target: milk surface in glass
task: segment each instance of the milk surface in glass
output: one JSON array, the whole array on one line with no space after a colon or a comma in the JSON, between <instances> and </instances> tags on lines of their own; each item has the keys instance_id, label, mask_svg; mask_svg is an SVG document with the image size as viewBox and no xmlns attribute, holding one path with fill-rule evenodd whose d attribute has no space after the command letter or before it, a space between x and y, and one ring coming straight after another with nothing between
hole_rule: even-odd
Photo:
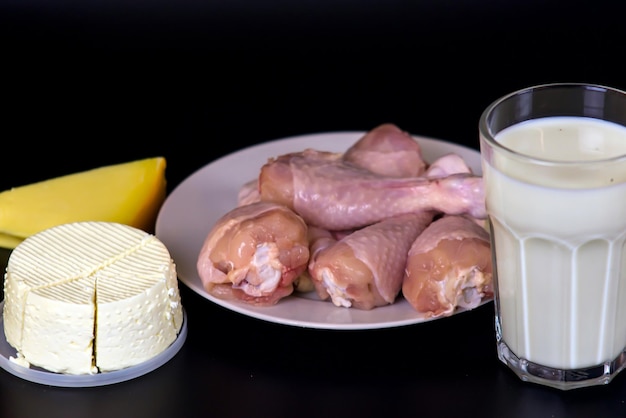
<instances>
[{"instance_id":1,"label":"milk surface in glass","mask_svg":"<svg viewBox=\"0 0 626 418\"><path fill-rule=\"evenodd\" d=\"M520 123L504 129L495 136L495 140L511 150L543 160L568 161L572 164L566 174L546 166L539 172L529 165L494 157L494 164L483 164L488 209L493 230L497 265L501 331L504 342L515 355L535 363L559 369L575 369L593 366L615 359L626 348L626 265L621 264L626 258L626 163L613 164L592 173L579 171L575 162L601 160L626 155L626 127L595 119L579 117L549 117Z\"/></svg>"}]
</instances>

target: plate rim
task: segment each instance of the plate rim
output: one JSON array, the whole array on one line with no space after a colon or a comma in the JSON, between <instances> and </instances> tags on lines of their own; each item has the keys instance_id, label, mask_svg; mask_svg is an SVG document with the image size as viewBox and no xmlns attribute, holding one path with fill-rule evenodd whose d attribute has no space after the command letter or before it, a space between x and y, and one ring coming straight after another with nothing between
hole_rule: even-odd
<instances>
[{"instance_id":1,"label":"plate rim","mask_svg":"<svg viewBox=\"0 0 626 418\"><path fill-rule=\"evenodd\" d=\"M366 311L337 307L330 302L299 297L296 293L279 301L277 305L258 307L244 302L219 299L205 291L196 272L192 278L181 275L179 270L179 280L197 294L213 303L229 310L245 316L273 323L297 327L334 330L368 330L406 326L443 319L448 317L429 318L415 311L403 297L392 304ZM158 213L155 226L155 235L164 242L170 251L174 251L165 226L167 215L177 198L194 182L210 171L211 168L224 163L229 160L235 160L243 157L250 153L259 152L279 146L311 141L321 138L343 141L355 141L368 131L332 131L297 135L276 139L245 147L210 161L196 170L180 182L166 198ZM283 311L289 309L303 309L312 303L329 303L329 308L345 314L349 311L351 315L343 315L346 319L340 319L336 322L305 320L276 315L276 311ZM423 148L444 147L450 152L459 151L471 155L480 161L480 154L477 150L464 145L424 136L411 135ZM349 319L352 315L363 316L379 313L383 310L391 308L409 310L411 317L389 321L367 322L354 322ZM492 301L494 298L485 298L475 309ZM459 314L470 310L459 307L451 316ZM179 266L179 262L173 254L174 262ZM198 244L197 251L199 252L202 243ZM481 169L473 166L474 171ZM192 270L195 272L195 262ZM265 157L277 156L273 154Z\"/></svg>"}]
</instances>

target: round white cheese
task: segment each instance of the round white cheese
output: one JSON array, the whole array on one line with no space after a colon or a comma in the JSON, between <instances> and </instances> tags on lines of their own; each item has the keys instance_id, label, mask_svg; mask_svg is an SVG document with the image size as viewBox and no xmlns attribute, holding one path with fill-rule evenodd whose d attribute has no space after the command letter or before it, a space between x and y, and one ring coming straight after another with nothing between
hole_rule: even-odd
<instances>
[{"instance_id":1,"label":"round white cheese","mask_svg":"<svg viewBox=\"0 0 626 418\"><path fill-rule=\"evenodd\" d=\"M51 371L69 374L88 374L117 370L139 364L164 351L177 337L182 325L183 315L175 265L166 247L154 235L127 225L108 222L76 222L49 228L26 239L14 249L9 258L4 280L4 324L6 340L18 351L19 360Z\"/></svg>"}]
</instances>

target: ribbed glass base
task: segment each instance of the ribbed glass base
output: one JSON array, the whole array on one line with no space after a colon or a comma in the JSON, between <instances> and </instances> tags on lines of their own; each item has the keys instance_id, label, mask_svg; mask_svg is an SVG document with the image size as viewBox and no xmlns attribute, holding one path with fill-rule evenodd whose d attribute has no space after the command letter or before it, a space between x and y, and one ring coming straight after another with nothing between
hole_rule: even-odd
<instances>
[{"instance_id":1,"label":"ribbed glass base","mask_svg":"<svg viewBox=\"0 0 626 418\"><path fill-rule=\"evenodd\" d=\"M545 366L539 365L522 358L518 358L509 348L504 341L498 338L497 345L498 358L517 374L519 378L525 381L564 390L607 384L626 366L626 353L622 352L616 359L591 367L579 369L557 369Z\"/></svg>"}]
</instances>

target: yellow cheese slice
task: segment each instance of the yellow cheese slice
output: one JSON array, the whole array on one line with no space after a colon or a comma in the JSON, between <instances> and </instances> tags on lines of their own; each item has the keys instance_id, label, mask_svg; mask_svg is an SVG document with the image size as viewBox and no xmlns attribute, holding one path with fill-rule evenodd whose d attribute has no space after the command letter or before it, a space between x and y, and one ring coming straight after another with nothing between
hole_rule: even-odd
<instances>
[{"instance_id":1,"label":"yellow cheese slice","mask_svg":"<svg viewBox=\"0 0 626 418\"><path fill-rule=\"evenodd\" d=\"M7 234L0 233L0 248L7 248L11 249L15 248L18 244L22 242L24 238L14 236Z\"/></svg>"},{"instance_id":2,"label":"yellow cheese slice","mask_svg":"<svg viewBox=\"0 0 626 418\"><path fill-rule=\"evenodd\" d=\"M153 231L158 211L165 198L166 192L166 182L165 175L166 161L164 157L154 157L101 167L50 179L10 189L0 193L0 246L7 248L14 248L20 240L51 227L66 223L84 221L105 221L126 224L149 232Z\"/></svg>"}]
</instances>

